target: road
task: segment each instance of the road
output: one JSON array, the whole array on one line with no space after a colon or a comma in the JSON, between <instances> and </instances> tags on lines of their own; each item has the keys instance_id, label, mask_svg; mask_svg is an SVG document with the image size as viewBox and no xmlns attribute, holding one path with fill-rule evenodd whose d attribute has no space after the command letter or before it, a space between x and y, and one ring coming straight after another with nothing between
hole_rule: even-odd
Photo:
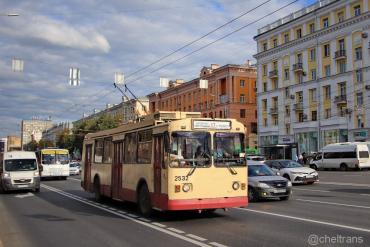
<instances>
[{"instance_id":1,"label":"road","mask_svg":"<svg viewBox=\"0 0 370 247\"><path fill-rule=\"evenodd\" d=\"M320 171L320 182L313 185L294 186L291 201L266 201L250 204L247 208L231 209L227 211L219 210L210 215L186 212L156 212L152 218L141 218L133 204L108 201L101 203L94 202L92 194L81 191L79 177L73 177L65 181L43 181L41 192L36 194L26 192L9 193L0 195L0 247L5 246L100 246L195 246L311 246L328 246L370 246L370 171L352 172Z\"/></svg>"}]
</instances>

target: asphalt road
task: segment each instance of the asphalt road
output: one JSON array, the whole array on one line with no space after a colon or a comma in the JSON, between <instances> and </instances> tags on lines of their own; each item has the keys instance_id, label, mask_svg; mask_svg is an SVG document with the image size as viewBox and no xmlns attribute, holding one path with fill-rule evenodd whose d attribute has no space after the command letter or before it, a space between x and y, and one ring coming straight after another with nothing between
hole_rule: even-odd
<instances>
[{"instance_id":1,"label":"asphalt road","mask_svg":"<svg viewBox=\"0 0 370 247\"><path fill-rule=\"evenodd\" d=\"M370 246L370 171L339 172L333 171L319 171L320 182L313 185L294 186L291 201L266 201L250 204L247 208L231 209L227 211L217 210L214 214L206 215L190 212L156 212L153 217L146 219L137 214L135 204L108 201L101 203L94 202L92 194L81 191L79 177L72 177L65 181L43 181L41 192L37 194L25 192L9 193L0 195L0 247L5 246L100 246L195 246L321 246Z\"/></svg>"}]
</instances>

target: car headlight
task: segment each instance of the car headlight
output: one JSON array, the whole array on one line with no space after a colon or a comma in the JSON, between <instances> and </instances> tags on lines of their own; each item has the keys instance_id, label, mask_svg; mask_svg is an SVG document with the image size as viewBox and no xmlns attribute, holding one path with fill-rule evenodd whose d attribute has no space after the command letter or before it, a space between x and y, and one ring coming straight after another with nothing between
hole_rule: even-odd
<instances>
[{"instance_id":1,"label":"car headlight","mask_svg":"<svg viewBox=\"0 0 370 247\"><path fill-rule=\"evenodd\" d=\"M39 175L39 171L35 171L34 173L34 177L38 177Z\"/></svg>"},{"instance_id":2,"label":"car headlight","mask_svg":"<svg viewBox=\"0 0 370 247\"><path fill-rule=\"evenodd\" d=\"M291 187L292 185L291 181L288 181L287 184L288 187Z\"/></svg>"},{"instance_id":3,"label":"car headlight","mask_svg":"<svg viewBox=\"0 0 370 247\"><path fill-rule=\"evenodd\" d=\"M270 188L270 186L268 184L259 182L258 185L258 187L263 188Z\"/></svg>"}]
</instances>

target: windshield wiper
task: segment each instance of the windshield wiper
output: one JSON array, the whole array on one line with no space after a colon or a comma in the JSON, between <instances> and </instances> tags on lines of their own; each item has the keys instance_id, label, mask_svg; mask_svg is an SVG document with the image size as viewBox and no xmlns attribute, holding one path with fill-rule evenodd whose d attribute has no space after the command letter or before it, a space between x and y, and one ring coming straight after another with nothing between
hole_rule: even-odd
<instances>
[{"instance_id":1,"label":"windshield wiper","mask_svg":"<svg viewBox=\"0 0 370 247\"><path fill-rule=\"evenodd\" d=\"M230 165L228 162L225 162L225 165L228 169L232 175L234 175L238 174L236 170L231 166Z\"/></svg>"}]
</instances>

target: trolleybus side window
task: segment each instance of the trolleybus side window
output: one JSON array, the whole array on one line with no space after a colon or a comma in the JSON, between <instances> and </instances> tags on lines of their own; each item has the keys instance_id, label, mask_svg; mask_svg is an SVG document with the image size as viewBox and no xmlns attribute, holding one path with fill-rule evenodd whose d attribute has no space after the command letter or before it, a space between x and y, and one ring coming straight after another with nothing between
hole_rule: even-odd
<instances>
[{"instance_id":1,"label":"trolleybus side window","mask_svg":"<svg viewBox=\"0 0 370 247\"><path fill-rule=\"evenodd\" d=\"M137 157L137 133L135 132L133 133L129 133L125 135L125 140L124 151L125 149L124 163L128 164L132 164L136 163Z\"/></svg>"},{"instance_id":2,"label":"trolleybus side window","mask_svg":"<svg viewBox=\"0 0 370 247\"><path fill-rule=\"evenodd\" d=\"M94 162L97 163L102 163L103 159L104 140L105 139L98 139L96 140L95 141L94 158Z\"/></svg>"},{"instance_id":3,"label":"trolleybus side window","mask_svg":"<svg viewBox=\"0 0 370 247\"><path fill-rule=\"evenodd\" d=\"M112 137L109 137L104 139L103 156L103 163L112 163L113 148Z\"/></svg>"},{"instance_id":4,"label":"trolleybus side window","mask_svg":"<svg viewBox=\"0 0 370 247\"><path fill-rule=\"evenodd\" d=\"M245 157L240 157L240 153L244 152L244 135L240 133L226 133L220 132L214 134L214 151L215 165L218 166L246 166Z\"/></svg>"},{"instance_id":5,"label":"trolleybus side window","mask_svg":"<svg viewBox=\"0 0 370 247\"><path fill-rule=\"evenodd\" d=\"M138 132L138 157L137 159L138 163L142 163L147 164L151 163L152 151L152 130L150 129L151 130L146 130Z\"/></svg>"}]
</instances>

